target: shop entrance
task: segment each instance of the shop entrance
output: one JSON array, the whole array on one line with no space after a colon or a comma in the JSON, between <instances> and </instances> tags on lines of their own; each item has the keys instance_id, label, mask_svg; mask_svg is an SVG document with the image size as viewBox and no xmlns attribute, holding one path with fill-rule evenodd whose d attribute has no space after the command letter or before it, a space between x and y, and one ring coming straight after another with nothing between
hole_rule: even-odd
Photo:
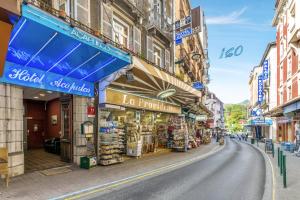
<instances>
[{"instance_id":1,"label":"shop entrance","mask_svg":"<svg viewBox=\"0 0 300 200\"><path fill-rule=\"evenodd\" d=\"M29 88L24 88L24 107L25 111L24 116L24 138L25 172L29 172L64 166L72 161L71 141L72 131L71 129L72 125L71 117L72 113L72 98L68 96L61 96L60 93Z\"/></svg>"}]
</instances>

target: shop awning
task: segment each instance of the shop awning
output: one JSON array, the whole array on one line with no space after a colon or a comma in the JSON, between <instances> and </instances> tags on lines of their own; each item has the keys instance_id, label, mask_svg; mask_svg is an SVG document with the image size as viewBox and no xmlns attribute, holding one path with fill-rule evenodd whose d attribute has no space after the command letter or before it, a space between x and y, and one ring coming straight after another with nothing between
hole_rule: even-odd
<instances>
[{"instance_id":1,"label":"shop awning","mask_svg":"<svg viewBox=\"0 0 300 200\"><path fill-rule=\"evenodd\" d=\"M4 75L0 81L31 87L35 87L64 92L86 96L93 96L93 83L102 79L131 63L131 56L127 53L109 44L105 43L100 39L77 28L72 26L64 21L30 4L22 5L22 16L15 25L11 35L7 56L7 62L4 71ZM15 76L15 80L10 78ZM76 90L71 90L72 86Z\"/></svg>"},{"instance_id":2,"label":"shop awning","mask_svg":"<svg viewBox=\"0 0 300 200\"><path fill-rule=\"evenodd\" d=\"M133 56L132 60L133 60L132 68L124 75L121 76L116 80L111 83L110 87L113 88L146 97L150 98L159 99L168 102L183 106L186 105L194 105L198 101L201 96L201 92L193 88L179 79L173 76L159 68L152 65L139 58ZM199 110L205 106L201 104L203 106L198 106ZM164 96L164 98L160 97Z\"/></svg>"}]
</instances>

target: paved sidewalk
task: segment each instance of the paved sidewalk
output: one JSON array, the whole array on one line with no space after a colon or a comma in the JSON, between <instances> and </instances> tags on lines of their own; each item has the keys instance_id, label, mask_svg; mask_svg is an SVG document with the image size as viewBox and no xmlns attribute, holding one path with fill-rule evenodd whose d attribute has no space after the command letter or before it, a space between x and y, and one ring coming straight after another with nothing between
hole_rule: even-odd
<instances>
[{"instance_id":1,"label":"paved sidewalk","mask_svg":"<svg viewBox=\"0 0 300 200\"><path fill-rule=\"evenodd\" d=\"M155 154L144 157L140 159L132 159L128 160L122 164L119 164L105 167L101 166L96 167L89 170L80 169L76 167L74 167L72 172L51 176L46 176L38 172L34 172L13 178L9 185L9 188L5 188L1 179L0 186L0 199L11 199L15 200L20 199L30 200L37 199L46 199L56 197L67 193L76 191L85 188L118 180L138 174L143 173L168 165L176 163L180 161L187 160L210 152L220 146L214 142L208 145L203 145L196 149L193 149L185 153L175 152L168 152Z\"/></svg>"},{"instance_id":2,"label":"paved sidewalk","mask_svg":"<svg viewBox=\"0 0 300 200\"><path fill-rule=\"evenodd\" d=\"M283 151L286 156L287 178L287 188L283 188L283 178L280 174L277 157L277 148L281 146L279 144L275 144L275 155L273 159L272 154L268 154L268 157L269 156L273 166L276 179L276 200L299 200L300 198L300 189L299 191L300 185L300 157L297 157L293 154L289 152L285 151ZM259 143L259 148L261 148L264 152L265 148L265 144L263 143ZM257 146L256 142L255 145Z\"/></svg>"}]
</instances>

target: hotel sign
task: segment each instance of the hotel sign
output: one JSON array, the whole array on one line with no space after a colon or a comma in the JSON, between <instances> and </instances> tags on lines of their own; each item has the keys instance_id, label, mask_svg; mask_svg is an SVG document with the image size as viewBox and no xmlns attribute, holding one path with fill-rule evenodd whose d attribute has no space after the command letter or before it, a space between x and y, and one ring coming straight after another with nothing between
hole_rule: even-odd
<instances>
[{"instance_id":1,"label":"hotel sign","mask_svg":"<svg viewBox=\"0 0 300 200\"><path fill-rule=\"evenodd\" d=\"M29 67L25 67L21 65L13 64L15 63L6 62L5 67L4 75L0 78L0 82L8 83L18 85L48 90L77 95L90 97L94 97L94 84L89 82L84 81L75 79L54 73L44 71Z\"/></svg>"},{"instance_id":2,"label":"hotel sign","mask_svg":"<svg viewBox=\"0 0 300 200\"><path fill-rule=\"evenodd\" d=\"M100 99L100 103L105 103L123 106L125 107L129 107L137 109L141 109L154 111L170 113L176 113L180 114L181 112L181 107L177 105L162 101L145 97L135 95L116 90L110 89L106 89L105 99Z\"/></svg>"}]
</instances>

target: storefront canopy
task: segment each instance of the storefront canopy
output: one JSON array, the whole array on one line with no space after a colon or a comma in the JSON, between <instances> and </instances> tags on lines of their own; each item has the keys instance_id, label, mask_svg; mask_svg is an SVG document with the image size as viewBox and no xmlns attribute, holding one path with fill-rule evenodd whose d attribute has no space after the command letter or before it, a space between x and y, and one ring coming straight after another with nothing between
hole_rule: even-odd
<instances>
[{"instance_id":1,"label":"storefront canopy","mask_svg":"<svg viewBox=\"0 0 300 200\"><path fill-rule=\"evenodd\" d=\"M93 96L93 83L96 82L131 63L131 56L127 53L109 44L104 43L102 40L79 29L50 14L43 11L38 8L28 4L29 5L22 5L22 16L15 25L11 35L4 72L4 76L0 80L1 81L25 86L34 87L75 94L86 96Z\"/></svg>"}]
</instances>

